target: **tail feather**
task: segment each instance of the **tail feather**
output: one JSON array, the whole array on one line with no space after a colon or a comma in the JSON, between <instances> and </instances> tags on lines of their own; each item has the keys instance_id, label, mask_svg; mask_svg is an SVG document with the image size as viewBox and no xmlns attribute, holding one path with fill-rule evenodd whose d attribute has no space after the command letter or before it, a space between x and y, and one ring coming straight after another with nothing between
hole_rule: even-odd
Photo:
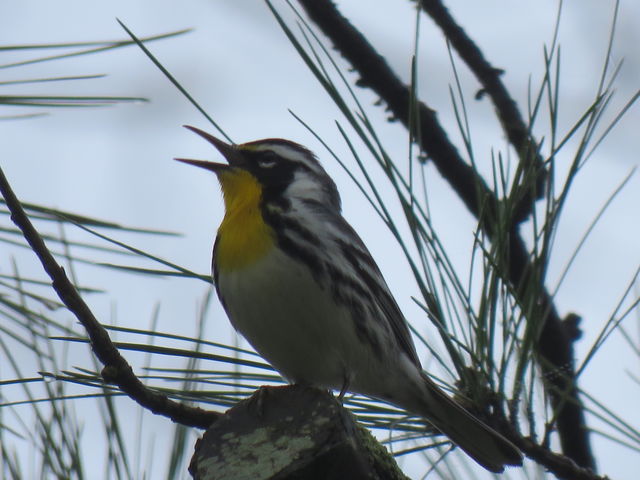
<instances>
[{"instance_id":1,"label":"tail feather","mask_svg":"<svg viewBox=\"0 0 640 480\"><path fill-rule=\"evenodd\" d=\"M447 395L429 379L425 376L428 393L428 400L423 413L432 424L478 463L492 472L501 473L506 465L522 466L522 455L518 448L503 436L470 413L454 400Z\"/></svg>"}]
</instances>

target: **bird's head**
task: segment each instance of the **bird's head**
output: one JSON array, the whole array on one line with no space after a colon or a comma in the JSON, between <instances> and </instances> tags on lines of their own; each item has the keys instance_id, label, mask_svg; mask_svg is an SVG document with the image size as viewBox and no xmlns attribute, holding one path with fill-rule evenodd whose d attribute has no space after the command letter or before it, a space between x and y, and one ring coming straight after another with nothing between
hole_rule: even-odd
<instances>
[{"instance_id":1,"label":"bird's head","mask_svg":"<svg viewBox=\"0 0 640 480\"><path fill-rule=\"evenodd\" d=\"M287 140L274 138L254 141L241 144L229 144L200 129L190 126L185 127L209 141L222 155L228 163L217 163L199 160L177 158L178 161L206 169L215 173L220 182L227 207L246 196L258 194L264 203L286 206L294 199L305 202L313 202L336 211L340 212L340 198L335 184L318 161L313 153L301 145Z\"/></svg>"}]
</instances>

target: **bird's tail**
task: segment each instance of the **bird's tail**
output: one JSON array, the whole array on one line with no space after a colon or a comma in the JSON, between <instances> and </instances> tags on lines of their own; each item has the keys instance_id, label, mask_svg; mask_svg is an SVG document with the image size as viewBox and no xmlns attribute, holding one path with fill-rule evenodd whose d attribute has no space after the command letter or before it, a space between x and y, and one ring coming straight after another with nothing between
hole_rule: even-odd
<instances>
[{"instance_id":1,"label":"bird's tail","mask_svg":"<svg viewBox=\"0 0 640 480\"><path fill-rule=\"evenodd\" d=\"M424 375L428 394L423 414L432 424L478 463L492 472L501 473L506 465L522 465L522 454L510 441L470 413L454 400L447 395L429 379Z\"/></svg>"}]
</instances>

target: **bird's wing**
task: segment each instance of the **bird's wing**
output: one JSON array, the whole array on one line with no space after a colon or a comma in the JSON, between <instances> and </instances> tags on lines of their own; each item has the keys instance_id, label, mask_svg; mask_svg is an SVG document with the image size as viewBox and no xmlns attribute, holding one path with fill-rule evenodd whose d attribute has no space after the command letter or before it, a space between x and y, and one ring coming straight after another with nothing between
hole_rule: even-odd
<instances>
[{"instance_id":1,"label":"bird's wing","mask_svg":"<svg viewBox=\"0 0 640 480\"><path fill-rule=\"evenodd\" d=\"M392 294L378 266L366 246L355 231L341 215L340 218L340 228L351 241L347 242L340 240L336 240L345 258L370 291L372 300L376 302L382 314L381 320L387 323L400 347L414 364L421 369L420 364L407 322Z\"/></svg>"}]
</instances>

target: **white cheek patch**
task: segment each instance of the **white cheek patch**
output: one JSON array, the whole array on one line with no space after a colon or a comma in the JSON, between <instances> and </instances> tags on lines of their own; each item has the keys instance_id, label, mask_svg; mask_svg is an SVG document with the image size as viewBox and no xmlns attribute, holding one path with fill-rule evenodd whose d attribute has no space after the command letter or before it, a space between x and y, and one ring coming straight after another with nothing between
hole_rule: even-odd
<instances>
[{"instance_id":1,"label":"white cheek patch","mask_svg":"<svg viewBox=\"0 0 640 480\"><path fill-rule=\"evenodd\" d=\"M312 199L322 203L325 199L325 194L323 190L319 188L317 179L311 177L307 172L297 171L294 176L294 179L285 191L285 196L289 198Z\"/></svg>"}]
</instances>

